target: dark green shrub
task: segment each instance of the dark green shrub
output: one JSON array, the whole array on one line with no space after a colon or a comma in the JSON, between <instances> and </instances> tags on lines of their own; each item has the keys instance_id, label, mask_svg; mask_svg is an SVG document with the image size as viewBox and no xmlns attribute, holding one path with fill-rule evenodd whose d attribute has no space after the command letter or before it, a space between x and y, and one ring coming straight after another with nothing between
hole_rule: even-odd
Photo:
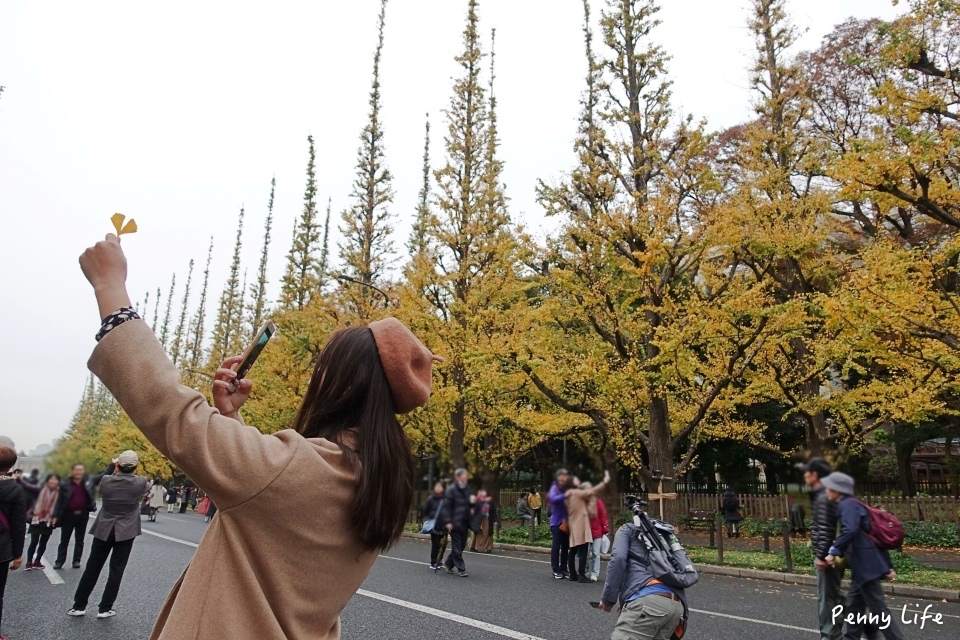
<instances>
[{"instance_id":1,"label":"dark green shrub","mask_svg":"<svg viewBox=\"0 0 960 640\"><path fill-rule=\"evenodd\" d=\"M512 520L519 520L519 515L515 507L507 507L501 507L499 512L499 516L501 521Z\"/></svg>"},{"instance_id":2,"label":"dark green shrub","mask_svg":"<svg viewBox=\"0 0 960 640\"><path fill-rule=\"evenodd\" d=\"M909 521L903 523L905 530L905 545L922 546L930 546L950 548L960 548L960 529L954 524L936 524L928 522Z\"/></svg>"},{"instance_id":3,"label":"dark green shrub","mask_svg":"<svg viewBox=\"0 0 960 640\"><path fill-rule=\"evenodd\" d=\"M501 529L500 534L497 538L497 541L505 544L530 545L529 538L530 530L528 526L517 526L515 527L505 528ZM551 532L549 526L542 524L535 527L535 544L549 546L551 539Z\"/></svg>"}]
</instances>

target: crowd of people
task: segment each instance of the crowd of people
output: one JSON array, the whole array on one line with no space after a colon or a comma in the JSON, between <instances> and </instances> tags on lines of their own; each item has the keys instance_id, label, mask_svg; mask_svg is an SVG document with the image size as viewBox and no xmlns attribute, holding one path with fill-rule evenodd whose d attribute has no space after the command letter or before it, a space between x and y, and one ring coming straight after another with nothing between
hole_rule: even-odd
<instances>
[{"instance_id":1,"label":"crowd of people","mask_svg":"<svg viewBox=\"0 0 960 640\"><path fill-rule=\"evenodd\" d=\"M603 481L595 486L588 482L582 482L562 468L558 473L548 495L550 526L553 537L551 555L554 578L586 583L596 582L600 574L600 564L604 538L610 530L606 506L598 496L611 480L606 472ZM463 554L469 540L471 552L491 553L493 548L493 530L501 522L498 509L485 490L481 489L474 495L470 487L468 470L462 468L455 471L454 479L447 488L438 481L421 510L425 523L423 532L431 535L429 566L434 571L442 568L461 577L468 577ZM539 489L521 492L516 505L517 516L522 524L539 523L542 501ZM451 553L444 558L448 545Z\"/></svg>"}]
</instances>

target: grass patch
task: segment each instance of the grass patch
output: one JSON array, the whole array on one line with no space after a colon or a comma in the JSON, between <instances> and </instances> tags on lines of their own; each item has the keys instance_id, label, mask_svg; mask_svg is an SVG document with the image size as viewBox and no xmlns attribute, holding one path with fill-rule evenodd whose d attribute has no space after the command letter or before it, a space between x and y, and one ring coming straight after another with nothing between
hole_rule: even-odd
<instances>
[{"instance_id":1,"label":"grass patch","mask_svg":"<svg viewBox=\"0 0 960 640\"><path fill-rule=\"evenodd\" d=\"M960 571L928 567L907 554L891 552L891 559L897 574L896 583L933 588L960 590ZM724 566L781 572L786 572L786 561L782 551L766 553L761 551L724 550ZM792 552L794 562L793 574L813 575L815 571L808 548L805 554L802 548L807 545L794 545ZM686 547L687 553L695 563L710 564L717 565L717 552L715 548L707 547ZM849 570L844 577L850 577Z\"/></svg>"}]
</instances>

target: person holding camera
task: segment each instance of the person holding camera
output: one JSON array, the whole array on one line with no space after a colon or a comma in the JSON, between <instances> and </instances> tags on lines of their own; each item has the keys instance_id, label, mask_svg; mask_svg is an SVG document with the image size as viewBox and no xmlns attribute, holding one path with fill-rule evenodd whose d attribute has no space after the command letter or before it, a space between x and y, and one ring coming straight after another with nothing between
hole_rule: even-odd
<instances>
[{"instance_id":1,"label":"person holding camera","mask_svg":"<svg viewBox=\"0 0 960 640\"><path fill-rule=\"evenodd\" d=\"M633 640L639 638L654 640L669 640L688 611L685 589L672 587L656 578L651 562L651 552L635 524L628 523L619 528L614 538L603 590L598 608L609 613L619 601L620 614L610 640Z\"/></svg>"},{"instance_id":2,"label":"person holding camera","mask_svg":"<svg viewBox=\"0 0 960 640\"><path fill-rule=\"evenodd\" d=\"M216 502L220 511L210 524L191 561L164 604L150 638L254 638L296 640L333 640L340 637L340 613L366 578L378 556L400 538L413 496L415 461L397 416L427 403L435 357L401 322L392 317L335 331L320 351L291 428L267 435L244 423L239 412L254 384L230 369L243 358L228 358L214 374L212 407L201 393L180 383L180 373L152 331L133 309L126 288L127 261L117 236L111 234L81 255L80 266L95 291L101 325L89 366L150 442ZM270 553L260 553L266 533L271 539Z\"/></svg>"},{"instance_id":3,"label":"person holding camera","mask_svg":"<svg viewBox=\"0 0 960 640\"><path fill-rule=\"evenodd\" d=\"M140 503L148 489L149 479L134 474L140 460L133 450L126 450L115 459L100 478L100 490L103 504L90 530L94 538L87 564L74 596L74 605L66 614L73 617L84 616L88 601L106 561L110 559L108 579L99 606L97 618L102 619L115 616L117 612L113 608L135 538L141 534Z\"/></svg>"}]
</instances>

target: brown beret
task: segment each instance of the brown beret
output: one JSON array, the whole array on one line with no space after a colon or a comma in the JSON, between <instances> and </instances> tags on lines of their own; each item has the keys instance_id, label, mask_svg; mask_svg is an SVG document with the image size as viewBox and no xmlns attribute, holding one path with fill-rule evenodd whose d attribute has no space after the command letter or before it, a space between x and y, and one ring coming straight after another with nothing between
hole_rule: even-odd
<instances>
[{"instance_id":1,"label":"brown beret","mask_svg":"<svg viewBox=\"0 0 960 640\"><path fill-rule=\"evenodd\" d=\"M444 360L432 354L405 325L395 318L388 317L369 324L392 396L396 413L407 413L427 402L431 391L432 362Z\"/></svg>"}]
</instances>

